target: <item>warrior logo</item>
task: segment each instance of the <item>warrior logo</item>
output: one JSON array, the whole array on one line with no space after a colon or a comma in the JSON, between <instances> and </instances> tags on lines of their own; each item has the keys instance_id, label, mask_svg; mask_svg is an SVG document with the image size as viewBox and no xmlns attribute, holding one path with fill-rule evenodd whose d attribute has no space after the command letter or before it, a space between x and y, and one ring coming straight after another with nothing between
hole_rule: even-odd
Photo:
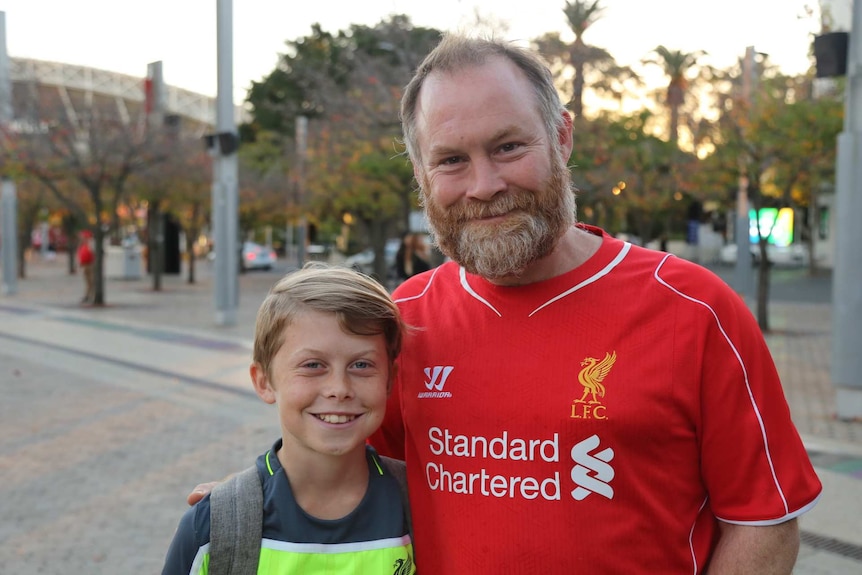
<instances>
[{"instance_id":1,"label":"warrior logo","mask_svg":"<svg viewBox=\"0 0 862 575\"><path fill-rule=\"evenodd\" d=\"M424 385L428 391L421 392L416 396L419 398L452 398L452 393L443 389L450 375L454 369L454 366L434 366L424 368L424 374L426 378Z\"/></svg>"},{"instance_id":2,"label":"warrior logo","mask_svg":"<svg viewBox=\"0 0 862 575\"><path fill-rule=\"evenodd\" d=\"M430 391L434 390L438 391L442 391L447 379L454 368L453 366L434 366L433 368L427 367L424 370L425 376L431 381L426 381L425 384L426 388Z\"/></svg>"}]
</instances>

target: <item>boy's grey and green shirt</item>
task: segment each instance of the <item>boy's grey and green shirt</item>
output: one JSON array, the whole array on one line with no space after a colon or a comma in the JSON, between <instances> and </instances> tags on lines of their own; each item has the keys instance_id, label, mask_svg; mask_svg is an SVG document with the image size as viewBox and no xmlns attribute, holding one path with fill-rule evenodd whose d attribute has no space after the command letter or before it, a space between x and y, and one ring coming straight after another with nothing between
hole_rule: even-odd
<instances>
[{"instance_id":1,"label":"boy's grey and green shirt","mask_svg":"<svg viewBox=\"0 0 862 575\"><path fill-rule=\"evenodd\" d=\"M280 438L269 451L258 458L256 464L263 491L263 526L258 574L342 574L353 573L391 575L409 575L415 573L413 549L398 481L385 469L373 448L365 447L369 476L369 486L364 498L353 512L339 520L322 520L306 514L296 502L286 475L275 454L281 446ZM208 495L184 514L167 554L163 575L208 575L210 538L210 499Z\"/></svg>"}]
</instances>

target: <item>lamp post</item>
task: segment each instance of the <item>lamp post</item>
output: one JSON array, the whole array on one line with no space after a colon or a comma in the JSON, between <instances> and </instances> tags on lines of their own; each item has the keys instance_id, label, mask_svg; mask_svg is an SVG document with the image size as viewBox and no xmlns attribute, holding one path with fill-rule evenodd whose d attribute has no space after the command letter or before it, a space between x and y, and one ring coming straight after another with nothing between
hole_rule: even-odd
<instances>
[{"instance_id":1,"label":"lamp post","mask_svg":"<svg viewBox=\"0 0 862 575\"><path fill-rule=\"evenodd\" d=\"M213 156L212 215L212 227L214 234L215 266L214 283L215 315L217 325L235 325L237 320L239 255L238 250L238 159L236 155L237 137L233 108L232 29L232 0L217 0L217 80L218 86L216 104L216 134L207 137L208 146Z\"/></svg>"},{"instance_id":2,"label":"lamp post","mask_svg":"<svg viewBox=\"0 0 862 575\"><path fill-rule=\"evenodd\" d=\"M752 267L752 259L750 249L750 228L747 165L747 158L740 158L740 168L739 183L737 193L736 236L737 255L736 259L734 281L735 290L744 297L753 299L754 287L754 277ZM753 45L746 48L744 59L742 63L742 101L747 115L750 106L752 89L752 80L755 51Z\"/></svg>"},{"instance_id":3,"label":"lamp post","mask_svg":"<svg viewBox=\"0 0 862 575\"><path fill-rule=\"evenodd\" d=\"M856 0L854 4L848 52L844 126L837 143L836 180L836 231L833 282L832 381L836 391L837 416L841 419L862 418L862 288L862 249L862 227L857 223L862 210L862 0Z\"/></svg>"},{"instance_id":4,"label":"lamp post","mask_svg":"<svg viewBox=\"0 0 862 575\"><path fill-rule=\"evenodd\" d=\"M295 133L297 154L296 161L296 199L298 208L300 212L298 227L297 267L301 268L304 264L307 256L307 248L306 244L308 232L307 219L305 213L305 199L306 177L305 170L307 146L308 118L304 116L298 116L296 119L296 126Z\"/></svg>"},{"instance_id":5,"label":"lamp post","mask_svg":"<svg viewBox=\"0 0 862 575\"><path fill-rule=\"evenodd\" d=\"M2 260L2 284L0 290L5 295L13 295L17 293L17 201L15 184L3 174L0 178L0 229L0 260ZM8 126L12 119L11 93L11 83L9 69L9 62L6 45L5 20L5 13L0 10L0 128Z\"/></svg>"}]
</instances>

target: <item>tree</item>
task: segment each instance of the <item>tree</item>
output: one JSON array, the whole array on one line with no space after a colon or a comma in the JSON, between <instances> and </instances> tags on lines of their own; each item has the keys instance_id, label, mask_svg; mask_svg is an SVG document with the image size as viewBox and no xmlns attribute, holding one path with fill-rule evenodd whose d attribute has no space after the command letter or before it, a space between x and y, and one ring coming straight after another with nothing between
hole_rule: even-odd
<instances>
[{"instance_id":1,"label":"tree","mask_svg":"<svg viewBox=\"0 0 862 575\"><path fill-rule=\"evenodd\" d=\"M669 80L666 92L666 98L665 102L669 110L669 119L668 138L676 147L679 136L680 109L684 103L689 85L689 71L697 65L698 59L707 53L698 51L688 53L677 50L672 50L660 45L652 52L657 57L644 59L644 63L652 63L660 66Z\"/></svg>"},{"instance_id":2,"label":"tree","mask_svg":"<svg viewBox=\"0 0 862 575\"><path fill-rule=\"evenodd\" d=\"M46 186L69 211L70 221L91 229L95 244L95 260L94 265L95 287L94 305L105 305L104 262L104 241L111 222L110 210L118 204L127 182L132 175L157 159L151 140L142 122L132 122L122 117L108 101L82 102L76 107L73 101L64 105L58 99L37 111L32 123L40 128L27 134L20 134L11 141L12 147L9 151L25 171ZM65 186L64 182L74 182L85 194L83 199L72 186Z\"/></svg>"},{"instance_id":3,"label":"tree","mask_svg":"<svg viewBox=\"0 0 862 575\"><path fill-rule=\"evenodd\" d=\"M433 29L414 27L406 16L392 16L372 27L354 25L345 31L330 34L314 24L311 35L287 43L288 49L281 57L276 70L259 83L254 84L249 94L253 120L244 131L247 140L279 138L283 150L281 155L291 163L296 156L293 139L295 119L301 114L309 119L304 198L296 198L290 210L294 216L304 215L326 227L340 226L343 214L352 209L376 251L382 254L386 236L392 228L405 227L408 213L415 204L409 179L402 178L402 167L390 159L399 153L392 144L400 135L398 111L402 89L423 57L437 42L441 33ZM391 197L397 198L397 210L391 209ZM370 220L358 217L359 213L368 214Z\"/></svg>"},{"instance_id":4,"label":"tree","mask_svg":"<svg viewBox=\"0 0 862 575\"><path fill-rule=\"evenodd\" d=\"M163 131L159 138L160 152L164 159L160 162L150 166L139 174L134 186L136 199L147 207L147 246L154 291L160 291L165 258L163 236L164 217L169 213L177 219L186 236L186 253L188 264L187 283L195 283L195 264L196 260L195 241L199 236L209 213L212 175L212 160L197 136L195 129L187 129L177 121L170 128Z\"/></svg>"},{"instance_id":5,"label":"tree","mask_svg":"<svg viewBox=\"0 0 862 575\"><path fill-rule=\"evenodd\" d=\"M723 103L716 144L715 166L728 172L741 174L747 185L747 195L756 216L760 265L758 276L756 313L760 327L765 332L769 330L768 303L769 299L770 267L767 246L772 229L761 229L759 214L763 208L799 207L810 203L811 192L834 177L834 159L836 138L841 129L843 110L839 102L827 99L811 100L809 88L810 79L782 75L774 68L764 66L754 79L751 98L743 97L740 93L727 95Z\"/></svg>"},{"instance_id":6,"label":"tree","mask_svg":"<svg viewBox=\"0 0 862 575\"><path fill-rule=\"evenodd\" d=\"M563 10L569 26L575 37L572 43L565 43L557 32L547 33L533 41L533 45L549 62L553 70L560 76L571 73L571 81L562 91L571 95L567 107L572 111L575 120L579 125L583 123L584 111L583 101L586 79L591 71L597 72L591 86L597 91L618 98L621 93L621 87L628 80L637 80L637 76L627 67L617 66L612 56L604 48L588 45L583 38L586 30L600 18L604 8L600 6L600 0L586 1L585 0L567 1Z\"/></svg>"}]
</instances>

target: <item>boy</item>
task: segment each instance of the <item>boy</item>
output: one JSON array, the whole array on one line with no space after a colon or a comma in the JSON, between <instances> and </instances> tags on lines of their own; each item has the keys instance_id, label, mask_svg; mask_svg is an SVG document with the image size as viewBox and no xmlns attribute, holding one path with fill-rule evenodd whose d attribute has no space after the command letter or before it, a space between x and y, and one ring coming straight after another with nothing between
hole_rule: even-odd
<instances>
[{"instance_id":1,"label":"boy","mask_svg":"<svg viewBox=\"0 0 862 575\"><path fill-rule=\"evenodd\" d=\"M415 573L411 539L397 479L390 474L365 439L381 425L401 343L403 326L398 310L384 288L370 278L349 269L311 264L282 278L272 289L257 314L251 378L258 397L278 408L282 436L268 452L258 458L256 466L263 488L263 532L257 573L303 574L314 573L372 573L405 575ZM163 575L207 574L210 562L210 496L185 512L166 557Z\"/></svg>"}]
</instances>

